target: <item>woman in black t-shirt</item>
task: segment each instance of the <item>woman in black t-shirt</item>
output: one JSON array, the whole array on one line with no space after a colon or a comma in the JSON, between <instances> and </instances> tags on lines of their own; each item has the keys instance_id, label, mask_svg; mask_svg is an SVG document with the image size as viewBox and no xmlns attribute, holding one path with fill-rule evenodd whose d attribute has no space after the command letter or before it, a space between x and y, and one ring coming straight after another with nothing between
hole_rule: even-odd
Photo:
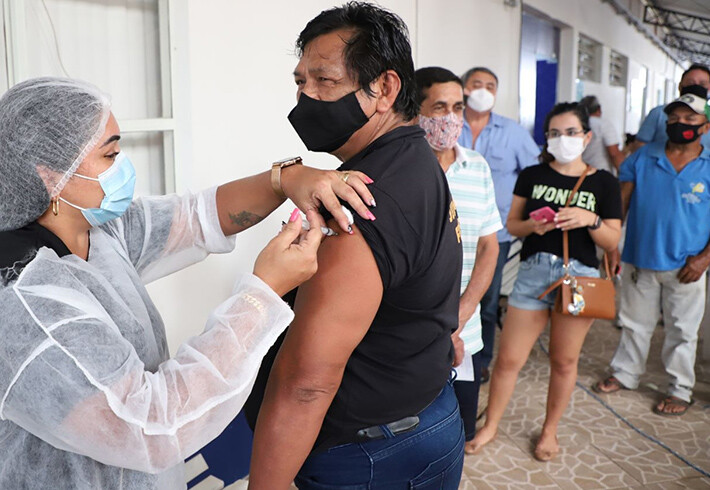
<instances>
[{"instance_id":1,"label":"woman in black t-shirt","mask_svg":"<svg viewBox=\"0 0 710 490\"><path fill-rule=\"evenodd\" d=\"M558 425L571 396L576 381L578 360L583 342L593 319L567 316L552 311L556 290L539 300L538 296L563 274L562 230L569 231L570 275L599 276L596 245L608 251L614 250L619 241L622 214L619 183L615 177L606 171L591 168L569 208L564 208L570 193L579 178L588 168L580 156L592 137L587 112L576 103L563 103L555 106L545 120L546 147L540 156L541 164L522 170L517 181L507 224L508 230L514 235L524 239L518 276L510 297L498 354L492 375L486 423L473 440L474 451L479 449L495 438L498 425L514 389L519 371L523 366L534 344L550 319L551 323L549 350L551 369L545 422L534 452L536 459L548 461L560 451L556 435ZM535 220L530 217L531 212L547 206L557 213L554 218Z\"/></svg>"}]
</instances>

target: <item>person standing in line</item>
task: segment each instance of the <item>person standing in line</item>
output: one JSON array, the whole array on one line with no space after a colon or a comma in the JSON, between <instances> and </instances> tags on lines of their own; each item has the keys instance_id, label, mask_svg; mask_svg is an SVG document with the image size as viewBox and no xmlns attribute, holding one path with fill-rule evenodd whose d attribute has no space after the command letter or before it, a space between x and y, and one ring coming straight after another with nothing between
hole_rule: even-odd
<instances>
[{"instance_id":1,"label":"person standing in line","mask_svg":"<svg viewBox=\"0 0 710 490\"><path fill-rule=\"evenodd\" d=\"M624 159L624 155L619 148L620 138L616 129L610 121L602 116L602 108L596 96L592 95L584 97L579 104L586 109L589 115L590 127L592 134L592 139L585 149L582 156L584 161L596 168L605 170L616 175L620 166Z\"/></svg>"},{"instance_id":2,"label":"person standing in line","mask_svg":"<svg viewBox=\"0 0 710 490\"><path fill-rule=\"evenodd\" d=\"M467 454L472 451L470 442L475 436L481 373L481 353L483 346L481 334L480 301L491 282L497 261L498 247L496 233L502 226L496 205L493 184L489 167L482 155L474 150L464 148L456 143L463 125L464 100L461 79L450 71L439 67L429 67L416 70L417 96L420 107L418 123L426 132L425 136L446 176L453 197L458 209L464 254L459 312L459 328L452 338L454 345L458 347L454 366L460 366L454 386L462 416L467 444L464 449Z\"/></svg>"},{"instance_id":3,"label":"person standing in line","mask_svg":"<svg viewBox=\"0 0 710 490\"><path fill-rule=\"evenodd\" d=\"M600 277L596 246L611 251L617 246L620 237L621 199L618 181L612 174L587 165L582 159L582 151L591 138L587 112L576 103L562 103L556 105L547 116L544 125L547 143L539 165L525 169L518 178L507 224L511 233L524 239L518 276L508 301L509 306L500 340L500 347L492 377L485 423L471 443L475 453L496 437L498 427L516 384L517 378L539 336L550 322L549 352L550 356L550 373L545 420L534 451L535 458L541 461L550 461L561 451L557 439L558 426L570 400L576 382L579 354L594 319L563 314L554 310L557 289L539 298L554 283L568 272L572 276ZM563 254L563 231L569 232L569 270L565 269ZM545 209L555 216L550 219L536 219L532 212ZM569 206L564 208L581 175L586 175Z\"/></svg>"},{"instance_id":4,"label":"person standing in line","mask_svg":"<svg viewBox=\"0 0 710 490\"><path fill-rule=\"evenodd\" d=\"M495 192L496 201L501 220L505 224L513 197L513 189L518 176L523 169L537 164L537 160L540 150L529 133L515 121L493 112L499 81L494 72L484 67L474 67L467 71L462 78L466 101L463 130L457 142L463 147L475 150L481 154L490 166ZM489 378L489 368L493 355L495 336L495 327L498 322L498 307L503 271L513 238L505 227L496 233L499 244L499 252L495 272L490 286L481 300L481 315L483 346L482 357L482 382L487 382Z\"/></svg>"},{"instance_id":5,"label":"person standing in line","mask_svg":"<svg viewBox=\"0 0 710 490\"><path fill-rule=\"evenodd\" d=\"M646 144L655 143L659 143L663 144L669 139L666 131L667 115L664 110L667 104L661 104L651 110L642 123L636 135L635 141L633 145L632 152ZM683 74L679 83L678 87L680 95L684 95L686 88L692 86L701 86L706 92L710 87L710 68L702 64L692 64ZM710 147L710 132L701 136L701 143L706 147Z\"/></svg>"},{"instance_id":6,"label":"person standing in line","mask_svg":"<svg viewBox=\"0 0 710 490\"><path fill-rule=\"evenodd\" d=\"M622 258L623 270L619 321L622 327L622 337L611 361L612 375L594 385L594 391L609 394L624 389L636 389L645 370L652 335L662 313L664 336L662 359L669 380L667 394L652 410L663 417L684 415L692 402L692 392L695 382L695 363L699 327L704 314L706 294L706 272L710 264L710 149L701 143L701 137L710 131L707 116L707 93L693 94L687 93L666 107L668 142L645 145L622 164L620 175L624 209L628 214L626 237Z\"/></svg>"}]
</instances>

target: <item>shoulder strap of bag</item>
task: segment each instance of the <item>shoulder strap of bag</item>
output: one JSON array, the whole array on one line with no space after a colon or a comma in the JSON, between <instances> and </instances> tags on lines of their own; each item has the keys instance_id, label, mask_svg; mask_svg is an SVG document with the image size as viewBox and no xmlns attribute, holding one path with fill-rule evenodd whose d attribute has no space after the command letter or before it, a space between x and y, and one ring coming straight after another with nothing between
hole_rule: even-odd
<instances>
[{"instance_id":1,"label":"shoulder strap of bag","mask_svg":"<svg viewBox=\"0 0 710 490\"><path fill-rule=\"evenodd\" d=\"M569 196L565 206L563 207L569 207L574 197L578 191L589 172L591 168L588 164L586 168L582 175L579 178ZM563 253L565 269L567 269L569 262L569 248L568 244L569 240L568 235L568 231L564 230L563 233Z\"/></svg>"}]
</instances>

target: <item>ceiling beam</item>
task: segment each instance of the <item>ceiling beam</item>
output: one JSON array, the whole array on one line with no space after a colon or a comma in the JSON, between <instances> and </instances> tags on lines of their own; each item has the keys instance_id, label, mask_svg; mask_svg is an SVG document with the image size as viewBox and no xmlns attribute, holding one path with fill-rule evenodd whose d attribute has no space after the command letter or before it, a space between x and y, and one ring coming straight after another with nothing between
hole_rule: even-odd
<instances>
[{"instance_id":1,"label":"ceiling beam","mask_svg":"<svg viewBox=\"0 0 710 490\"><path fill-rule=\"evenodd\" d=\"M682 50L689 53L706 56L710 56L710 42L705 42L676 35L666 35L664 41L668 46Z\"/></svg>"},{"instance_id":2,"label":"ceiling beam","mask_svg":"<svg viewBox=\"0 0 710 490\"><path fill-rule=\"evenodd\" d=\"M641 20L629 10L628 5L622 4L621 0L601 0L602 2L610 4L610 6L640 33L650 40L670 58L681 66L684 65L684 60L680 57L679 57L677 52L671 49L657 36L653 33L649 27L645 26Z\"/></svg>"},{"instance_id":3,"label":"ceiling beam","mask_svg":"<svg viewBox=\"0 0 710 490\"><path fill-rule=\"evenodd\" d=\"M682 57L698 63L710 64L710 19L694 15L668 9L651 4L645 7L643 21L647 24L664 28L667 33L663 41L667 47L675 50ZM678 32L687 32L695 35L708 36L708 42L701 40L680 36Z\"/></svg>"},{"instance_id":4,"label":"ceiling beam","mask_svg":"<svg viewBox=\"0 0 710 490\"><path fill-rule=\"evenodd\" d=\"M660 26L675 30L710 36L710 19L698 16L654 6L647 5L644 10L644 16L643 21L649 25Z\"/></svg>"}]
</instances>

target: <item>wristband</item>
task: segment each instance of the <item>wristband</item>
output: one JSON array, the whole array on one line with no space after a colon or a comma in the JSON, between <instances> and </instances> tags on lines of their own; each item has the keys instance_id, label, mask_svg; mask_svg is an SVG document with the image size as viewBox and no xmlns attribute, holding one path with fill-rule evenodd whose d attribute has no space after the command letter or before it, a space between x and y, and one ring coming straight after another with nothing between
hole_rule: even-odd
<instances>
[{"instance_id":1,"label":"wristband","mask_svg":"<svg viewBox=\"0 0 710 490\"><path fill-rule=\"evenodd\" d=\"M272 163L270 180L272 188L275 194L284 200L286 196L283 191L281 183L281 171L285 168L294 165L302 165L302 161L301 157L293 157L285 159Z\"/></svg>"},{"instance_id":2,"label":"wristband","mask_svg":"<svg viewBox=\"0 0 710 490\"><path fill-rule=\"evenodd\" d=\"M602 224L602 219L598 214L593 225L587 227L591 230L595 230L600 228Z\"/></svg>"}]
</instances>

